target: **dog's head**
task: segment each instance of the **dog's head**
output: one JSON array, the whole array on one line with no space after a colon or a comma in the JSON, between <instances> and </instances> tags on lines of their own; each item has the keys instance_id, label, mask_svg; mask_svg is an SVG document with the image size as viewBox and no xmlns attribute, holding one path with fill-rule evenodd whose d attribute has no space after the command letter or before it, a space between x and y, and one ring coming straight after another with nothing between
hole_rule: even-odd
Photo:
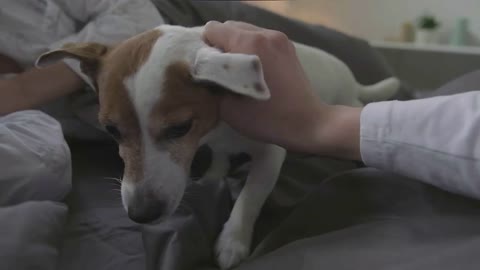
<instances>
[{"instance_id":1,"label":"dog's head","mask_svg":"<svg viewBox=\"0 0 480 270\"><path fill-rule=\"evenodd\" d=\"M257 56L240 54L224 53L205 44L202 40L202 28L187 28L164 25L129 39L115 46L109 47L97 43L71 44L61 49L44 54L37 61L38 66L67 57L78 60L83 73L98 92L100 106L99 121L119 144L119 153L125 164L124 174L121 189L123 204L130 217L136 222L147 222L173 212L179 204L188 181L191 162L198 147L219 122L219 95L211 91L219 86L231 92L261 100L269 99L270 93L264 81L261 64Z\"/></svg>"}]
</instances>

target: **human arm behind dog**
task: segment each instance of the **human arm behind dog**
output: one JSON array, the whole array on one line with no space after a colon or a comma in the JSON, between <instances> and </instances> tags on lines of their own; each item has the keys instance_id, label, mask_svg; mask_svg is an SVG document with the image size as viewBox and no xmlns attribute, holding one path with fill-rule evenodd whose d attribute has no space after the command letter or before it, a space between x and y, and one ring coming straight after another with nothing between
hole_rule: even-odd
<instances>
[{"instance_id":1,"label":"human arm behind dog","mask_svg":"<svg viewBox=\"0 0 480 270\"><path fill-rule=\"evenodd\" d=\"M81 88L84 84L82 79L63 62L60 62L44 68L40 69L33 68L26 71L15 76L4 79L0 79L0 116L19 110L24 110L37 107L47 102L68 94L72 93Z\"/></svg>"},{"instance_id":2,"label":"human arm behind dog","mask_svg":"<svg viewBox=\"0 0 480 270\"><path fill-rule=\"evenodd\" d=\"M230 52L255 54L260 57L265 74L265 79L272 93L271 99L264 102L230 96L225 97L221 106L222 117L227 123L240 132L255 139L277 144L292 150L346 159L362 160L369 166L393 172L418 179L444 189L472 197L480 198L480 125L480 91L452 96L402 102L396 101L373 103L361 108L326 105L314 95L296 56L291 43L286 36L281 33L237 22L218 23L213 21L206 26L205 37L210 44Z\"/></svg>"}]
</instances>

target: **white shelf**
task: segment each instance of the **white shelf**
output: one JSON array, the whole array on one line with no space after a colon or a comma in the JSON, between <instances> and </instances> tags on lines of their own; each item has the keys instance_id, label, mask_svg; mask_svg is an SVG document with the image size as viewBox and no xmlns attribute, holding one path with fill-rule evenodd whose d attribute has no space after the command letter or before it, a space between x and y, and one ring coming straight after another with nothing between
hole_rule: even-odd
<instances>
[{"instance_id":1,"label":"white shelf","mask_svg":"<svg viewBox=\"0 0 480 270\"><path fill-rule=\"evenodd\" d=\"M480 55L480 46L459 46L436 44L431 44L421 45L413 43L398 42L388 41L370 41L370 43L373 47L385 49L407 50L418 51L435 52L442 53L459 54Z\"/></svg>"}]
</instances>

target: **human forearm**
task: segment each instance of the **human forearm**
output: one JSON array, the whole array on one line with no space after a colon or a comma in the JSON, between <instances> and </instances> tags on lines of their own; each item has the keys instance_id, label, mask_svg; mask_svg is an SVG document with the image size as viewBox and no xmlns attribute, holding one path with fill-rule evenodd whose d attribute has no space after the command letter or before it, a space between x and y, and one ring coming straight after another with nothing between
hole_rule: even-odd
<instances>
[{"instance_id":1,"label":"human forearm","mask_svg":"<svg viewBox=\"0 0 480 270\"><path fill-rule=\"evenodd\" d=\"M52 100L71 93L79 89L83 86L83 82L80 77L63 63L63 62L59 62L50 66L40 69L33 68L10 79L0 80L0 115L4 115L15 111L29 109L33 108Z\"/></svg>"},{"instance_id":2,"label":"human forearm","mask_svg":"<svg viewBox=\"0 0 480 270\"><path fill-rule=\"evenodd\" d=\"M9 57L6 56L2 54L0 54L0 76L3 74L15 73L19 73L22 72L22 69L20 65L15 61Z\"/></svg>"},{"instance_id":3,"label":"human forearm","mask_svg":"<svg viewBox=\"0 0 480 270\"><path fill-rule=\"evenodd\" d=\"M368 166L410 177L446 190L476 198L480 198L480 184L477 180L480 174L479 137L480 116L478 112L478 106L480 99L480 92L473 92L464 94L403 102L391 101L371 104L364 108L352 108L341 106L331 106L317 122L310 152L344 159L361 160Z\"/></svg>"},{"instance_id":4,"label":"human forearm","mask_svg":"<svg viewBox=\"0 0 480 270\"><path fill-rule=\"evenodd\" d=\"M361 160L360 147L360 117L362 110L362 108L344 106L336 106L324 105L324 108L318 108L320 109L318 120L314 125L314 129L312 131L312 146L310 151L316 154L344 159L355 160Z\"/></svg>"}]
</instances>

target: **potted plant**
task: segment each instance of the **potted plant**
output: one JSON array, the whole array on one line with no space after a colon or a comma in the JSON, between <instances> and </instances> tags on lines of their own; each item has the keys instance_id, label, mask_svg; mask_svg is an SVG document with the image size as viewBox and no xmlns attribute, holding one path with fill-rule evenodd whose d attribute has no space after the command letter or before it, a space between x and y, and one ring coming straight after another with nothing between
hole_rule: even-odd
<instances>
[{"instance_id":1,"label":"potted plant","mask_svg":"<svg viewBox=\"0 0 480 270\"><path fill-rule=\"evenodd\" d=\"M424 15L420 17L418 21L418 25L415 38L416 43L421 44L426 44L436 42L437 30L439 28L440 24L433 15Z\"/></svg>"}]
</instances>

